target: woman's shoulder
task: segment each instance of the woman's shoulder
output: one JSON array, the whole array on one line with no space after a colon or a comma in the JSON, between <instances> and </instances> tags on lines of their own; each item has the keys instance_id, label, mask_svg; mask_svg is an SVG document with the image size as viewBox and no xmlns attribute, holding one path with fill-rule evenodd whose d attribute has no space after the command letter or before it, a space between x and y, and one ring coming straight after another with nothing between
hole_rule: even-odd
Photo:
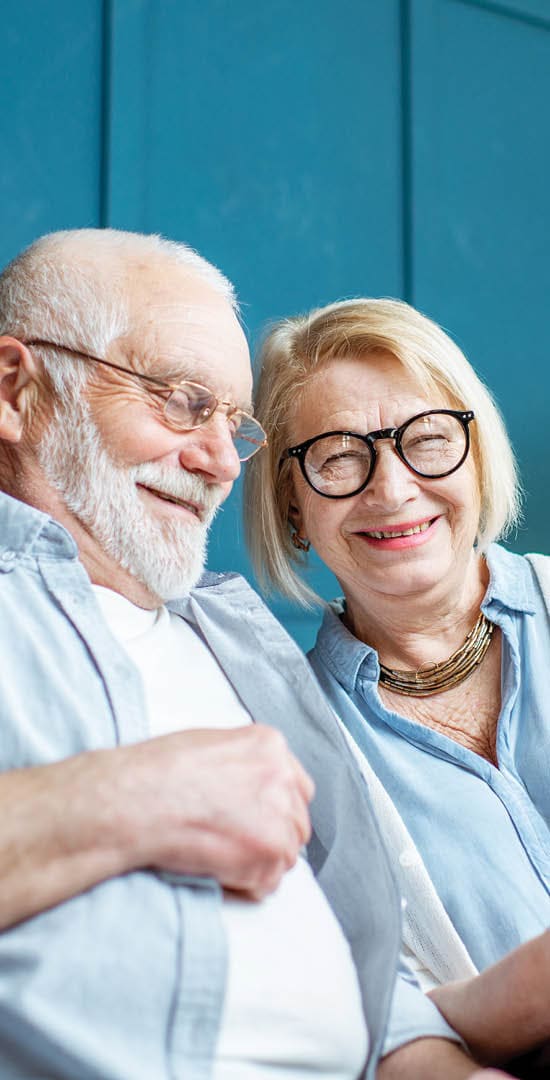
<instances>
[{"instance_id":1,"label":"woman's shoulder","mask_svg":"<svg viewBox=\"0 0 550 1080\"><path fill-rule=\"evenodd\" d=\"M523 554L512 551L499 543L491 543L485 553L485 557L489 568L491 581L499 582L503 579L520 581L526 583L531 582L536 577L550 574L550 557L544 554L534 553Z\"/></svg>"},{"instance_id":2,"label":"woman's shoulder","mask_svg":"<svg viewBox=\"0 0 550 1080\"><path fill-rule=\"evenodd\" d=\"M486 557L490 575L490 580L484 604L489 609L494 601L505 607L525 614L534 615L538 612L539 616L550 615L550 557L540 554L519 554L511 551L499 544L492 543L486 553Z\"/></svg>"},{"instance_id":3,"label":"woman's shoulder","mask_svg":"<svg viewBox=\"0 0 550 1080\"><path fill-rule=\"evenodd\" d=\"M547 611L550 616L550 557L539 553L527 553L524 558L529 563L543 597Z\"/></svg>"}]
</instances>

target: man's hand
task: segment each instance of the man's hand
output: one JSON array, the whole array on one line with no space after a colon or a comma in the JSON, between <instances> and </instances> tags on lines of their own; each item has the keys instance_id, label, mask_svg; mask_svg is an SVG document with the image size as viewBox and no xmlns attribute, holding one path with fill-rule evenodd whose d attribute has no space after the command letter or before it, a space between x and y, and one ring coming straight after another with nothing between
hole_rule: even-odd
<instances>
[{"instance_id":1,"label":"man's hand","mask_svg":"<svg viewBox=\"0 0 550 1080\"><path fill-rule=\"evenodd\" d=\"M257 900L275 889L311 834L308 810L314 785L277 731L259 724L227 731L196 730L177 733L110 750L83 753L55 764L11 771L0 775L0 930L60 902L102 881L135 869L150 867L162 870L214 877L224 886Z\"/></svg>"},{"instance_id":2,"label":"man's hand","mask_svg":"<svg viewBox=\"0 0 550 1080\"><path fill-rule=\"evenodd\" d=\"M165 736L126 749L128 764L121 758L121 804L129 809L127 847L129 867L150 865L160 869L214 877L227 889L237 890L257 900L277 888L283 874L294 864L301 848L310 838L309 804L315 791L312 781L289 750L283 735L271 728L255 724L228 731L199 730ZM142 802L143 813L135 804L136 795Z\"/></svg>"}]
</instances>

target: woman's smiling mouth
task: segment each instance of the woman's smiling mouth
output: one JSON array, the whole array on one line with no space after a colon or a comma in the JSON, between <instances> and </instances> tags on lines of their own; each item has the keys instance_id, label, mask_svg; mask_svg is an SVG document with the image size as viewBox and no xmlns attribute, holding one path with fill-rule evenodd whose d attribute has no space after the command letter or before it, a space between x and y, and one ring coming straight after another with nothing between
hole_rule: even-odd
<instances>
[{"instance_id":1,"label":"woman's smiling mouth","mask_svg":"<svg viewBox=\"0 0 550 1080\"><path fill-rule=\"evenodd\" d=\"M373 546L386 549L398 549L417 546L423 543L431 537L439 517L434 517L417 522L398 524L394 526L387 527L383 530L361 530L355 534Z\"/></svg>"}]
</instances>

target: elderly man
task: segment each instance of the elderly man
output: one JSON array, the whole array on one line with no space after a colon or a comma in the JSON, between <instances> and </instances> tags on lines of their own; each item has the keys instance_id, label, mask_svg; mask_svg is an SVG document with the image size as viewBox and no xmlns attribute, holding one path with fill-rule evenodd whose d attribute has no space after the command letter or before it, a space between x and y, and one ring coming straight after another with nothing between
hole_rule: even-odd
<instances>
[{"instance_id":1,"label":"elderly man","mask_svg":"<svg viewBox=\"0 0 550 1080\"><path fill-rule=\"evenodd\" d=\"M246 459L263 445L264 434L251 415L251 371L231 287L221 274L189 249L160 239L106 231L83 230L46 236L17 259L0 275L0 586L3 685L1 706L0 1075L3 1080L169 1080L297 1080L302 1076L341 1080L374 1076L390 1009L400 934L399 904L359 773L301 655L244 582L236 576L201 575L208 526ZM387 1043L380 1076L463 1078L474 1068L436 1008L410 983L400 980L393 1001L393 1031L399 1030L399 994L418 995L418 1026Z\"/></svg>"}]
</instances>

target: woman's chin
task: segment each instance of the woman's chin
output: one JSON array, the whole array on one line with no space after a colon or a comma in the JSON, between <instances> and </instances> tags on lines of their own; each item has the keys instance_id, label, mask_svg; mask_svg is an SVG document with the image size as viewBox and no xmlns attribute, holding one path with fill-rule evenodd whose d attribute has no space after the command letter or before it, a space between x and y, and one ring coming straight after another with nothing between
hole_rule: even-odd
<instances>
[{"instance_id":1,"label":"woman's chin","mask_svg":"<svg viewBox=\"0 0 550 1080\"><path fill-rule=\"evenodd\" d=\"M393 597L405 599L418 597L424 605L435 589L439 591L447 585L450 593L454 595L457 569L454 553L447 551L434 552L431 546L429 550L418 547L395 551L393 557L386 557L380 560L371 558L364 561L361 577L363 583L365 598L377 593L388 598ZM358 586L356 576L354 593Z\"/></svg>"}]
</instances>

